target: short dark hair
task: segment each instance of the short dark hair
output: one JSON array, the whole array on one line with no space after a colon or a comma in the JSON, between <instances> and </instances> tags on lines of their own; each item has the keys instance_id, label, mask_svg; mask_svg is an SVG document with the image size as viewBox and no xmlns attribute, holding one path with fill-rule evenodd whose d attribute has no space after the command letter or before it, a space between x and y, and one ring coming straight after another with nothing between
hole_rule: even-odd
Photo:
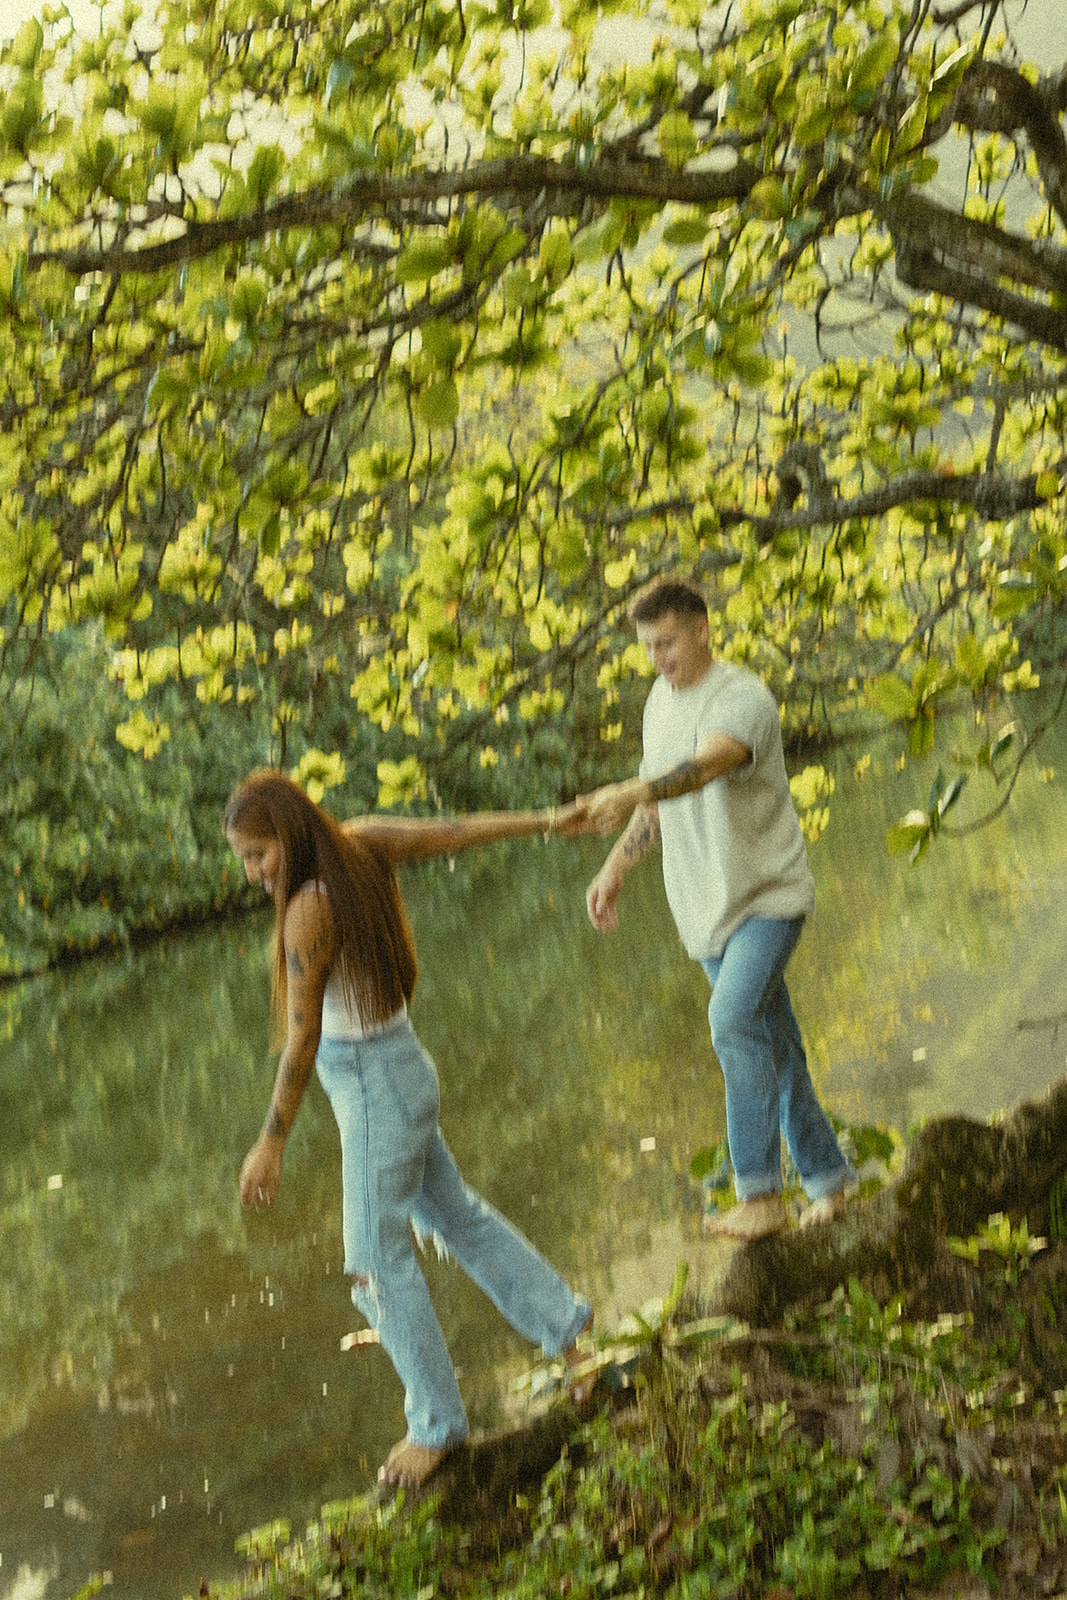
<instances>
[{"instance_id":1,"label":"short dark hair","mask_svg":"<svg viewBox=\"0 0 1067 1600\"><path fill-rule=\"evenodd\" d=\"M669 613L677 615L707 618L707 604L703 595L696 586L682 580L658 578L645 587L630 605L630 617L635 624L656 622Z\"/></svg>"}]
</instances>

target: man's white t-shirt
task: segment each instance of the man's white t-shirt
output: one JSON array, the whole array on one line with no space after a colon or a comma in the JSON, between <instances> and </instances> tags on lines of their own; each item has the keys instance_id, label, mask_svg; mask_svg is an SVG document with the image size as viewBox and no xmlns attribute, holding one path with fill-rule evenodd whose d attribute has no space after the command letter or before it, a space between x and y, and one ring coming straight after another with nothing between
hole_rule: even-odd
<instances>
[{"instance_id":1,"label":"man's white t-shirt","mask_svg":"<svg viewBox=\"0 0 1067 1600\"><path fill-rule=\"evenodd\" d=\"M750 750L752 759L696 792L659 803L664 881L670 907L687 953L696 960L720 957L731 934L752 917L789 920L810 914L814 907L814 884L786 773L778 709L772 695L754 674L731 663L715 661L698 684L678 691L657 677L644 710L642 778L654 778L691 759L708 736L719 731L731 735Z\"/></svg>"}]
</instances>

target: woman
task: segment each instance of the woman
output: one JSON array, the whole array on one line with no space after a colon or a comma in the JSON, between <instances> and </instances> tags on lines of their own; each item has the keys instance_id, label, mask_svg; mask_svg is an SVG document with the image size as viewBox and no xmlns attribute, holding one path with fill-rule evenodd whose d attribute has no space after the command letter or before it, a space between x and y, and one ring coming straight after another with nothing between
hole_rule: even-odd
<instances>
[{"instance_id":1,"label":"woman","mask_svg":"<svg viewBox=\"0 0 1067 1600\"><path fill-rule=\"evenodd\" d=\"M412 1233L441 1243L522 1335L575 1363L578 1337L591 1323L591 1309L509 1223L465 1184L438 1127L439 1096L436 1072L407 1018L418 970L412 936L395 878L394 862L447 854L508 837L580 829L579 811L475 814L453 819L360 818L340 825L289 779L274 771L252 774L235 792L224 810L223 829L251 884L259 883L274 900L276 918L272 1009L277 1039L284 1039L267 1120L240 1171L240 1200L255 1208L272 1203L279 1187L285 1145L314 1065L332 1106L342 1139L344 1267L353 1282L352 1299L379 1337L404 1386L407 1433L379 1470L381 1482L412 1487L422 1484L467 1434L468 1426L453 1367L414 1250Z\"/></svg>"}]
</instances>

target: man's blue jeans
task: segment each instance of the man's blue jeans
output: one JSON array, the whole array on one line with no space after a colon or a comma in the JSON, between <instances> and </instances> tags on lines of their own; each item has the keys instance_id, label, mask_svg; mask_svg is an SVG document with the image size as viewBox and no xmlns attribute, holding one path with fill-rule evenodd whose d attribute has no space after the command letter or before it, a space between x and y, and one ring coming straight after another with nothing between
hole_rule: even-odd
<instances>
[{"instance_id":1,"label":"man's blue jeans","mask_svg":"<svg viewBox=\"0 0 1067 1600\"><path fill-rule=\"evenodd\" d=\"M812 1086L800 1033L785 982L785 969L800 937L803 921L751 918L732 934L721 957L701 961L712 987L709 1014L712 1042L725 1079L727 1134L738 1201L782 1191L781 1136L785 1139L808 1198L814 1201L838 1190L853 1175Z\"/></svg>"},{"instance_id":2,"label":"man's blue jeans","mask_svg":"<svg viewBox=\"0 0 1067 1600\"><path fill-rule=\"evenodd\" d=\"M590 1307L509 1222L465 1184L438 1127L439 1087L433 1063L405 1017L382 1034L357 1042L321 1040L317 1073L332 1105L342 1140L344 1271L355 1279L351 1298L378 1335L404 1386L408 1437L432 1449L454 1445L466 1437L469 1427L449 1354L416 1256L414 1238L432 1238L440 1252L450 1254L519 1332L553 1357L571 1346L589 1319Z\"/></svg>"}]
</instances>

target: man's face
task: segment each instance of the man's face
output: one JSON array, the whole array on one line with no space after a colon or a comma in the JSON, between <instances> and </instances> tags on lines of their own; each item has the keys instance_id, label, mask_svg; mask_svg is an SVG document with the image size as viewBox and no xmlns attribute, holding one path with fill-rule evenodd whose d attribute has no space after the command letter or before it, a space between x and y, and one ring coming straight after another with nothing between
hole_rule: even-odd
<instances>
[{"instance_id":1,"label":"man's face","mask_svg":"<svg viewBox=\"0 0 1067 1600\"><path fill-rule=\"evenodd\" d=\"M655 621L637 624L637 638L644 648L655 671L675 689L683 689L693 686L703 677L710 663L708 647L708 625L706 617L668 612Z\"/></svg>"}]
</instances>

